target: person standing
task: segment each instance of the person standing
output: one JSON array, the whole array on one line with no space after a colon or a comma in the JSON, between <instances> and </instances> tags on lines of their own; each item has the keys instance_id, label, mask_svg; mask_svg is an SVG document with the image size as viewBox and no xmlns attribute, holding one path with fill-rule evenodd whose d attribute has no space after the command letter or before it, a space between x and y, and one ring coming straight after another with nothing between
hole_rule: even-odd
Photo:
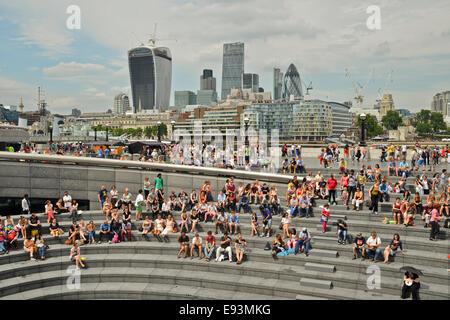
<instances>
[{"instance_id":1,"label":"person standing","mask_svg":"<svg viewBox=\"0 0 450 320\"><path fill-rule=\"evenodd\" d=\"M412 292L412 299L415 300L420 300L419 296L420 282L419 277L417 274L407 271L409 272L405 272L404 279L403 278L404 285L403 283L401 298L404 299L408 299Z\"/></svg>"},{"instance_id":2,"label":"person standing","mask_svg":"<svg viewBox=\"0 0 450 320\"><path fill-rule=\"evenodd\" d=\"M377 215L378 215L378 204L380 193L380 189L379 187L380 185L378 181L376 181L374 185L373 184L369 191L369 192L371 199L371 207L368 209L372 209L373 213Z\"/></svg>"},{"instance_id":3,"label":"person standing","mask_svg":"<svg viewBox=\"0 0 450 320\"><path fill-rule=\"evenodd\" d=\"M108 196L108 192L103 184L101 187L101 189L98 193L98 200L101 204L101 208L103 208L103 205L105 201L107 196ZM115 205L115 203L112 204Z\"/></svg>"},{"instance_id":4,"label":"person standing","mask_svg":"<svg viewBox=\"0 0 450 320\"><path fill-rule=\"evenodd\" d=\"M332 174L330 179L327 181L328 193L329 198L328 200L328 204L333 204L337 205L336 199L336 195L337 181L334 174ZM331 202L331 198L333 197L333 202Z\"/></svg>"},{"instance_id":5,"label":"person standing","mask_svg":"<svg viewBox=\"0 0 450 320\"><path fill-rule=\"evenodd\" d=\"M25 194L21 204L22 208L22 214L25 215L29 215L30 213L31 204L29 198L28 194Z\"/></svg>"}]
</instances>

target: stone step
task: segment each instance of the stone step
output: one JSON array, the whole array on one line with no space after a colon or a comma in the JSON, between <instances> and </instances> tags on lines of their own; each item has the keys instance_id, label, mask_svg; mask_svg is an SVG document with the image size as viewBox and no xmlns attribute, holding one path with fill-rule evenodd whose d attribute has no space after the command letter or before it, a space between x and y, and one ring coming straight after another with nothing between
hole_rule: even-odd
<instances>
[{"instance_id":1,"label":"stone step","mask_svg":"<svg viewBox=\"0 0 450 320\"><path fill-rule=\"evenodd\" d=\"M338 258L339 256L338 252L333 250L332 250L314 249L310 251L310 254L314 256L325 257L334 258Z\"/></svg>"},{"instance_id":2,"label":"stone step","mask_svg":"<svg viewBox=\"0 0 450 320\"><path fill-rule=\"evenodd\" d=\"M312 263L309 262L304 264L306 265L304 266L306 270L318 271L322 272L333 273L336 271L336 267L335 265L331 265Z\"/></svg>"},{"instance_id":3,"label":"stone step","mask_svg":"<svg viewBox=\"0 0 450 320\"><path fill-rule=\"evenodd\" d=\"M333 285L331 281L320 280L308 278L301 278L300 281L300 286L305 287L309 287L327 289L332 289L333 287Z\"/></svg>"}]
</instances>

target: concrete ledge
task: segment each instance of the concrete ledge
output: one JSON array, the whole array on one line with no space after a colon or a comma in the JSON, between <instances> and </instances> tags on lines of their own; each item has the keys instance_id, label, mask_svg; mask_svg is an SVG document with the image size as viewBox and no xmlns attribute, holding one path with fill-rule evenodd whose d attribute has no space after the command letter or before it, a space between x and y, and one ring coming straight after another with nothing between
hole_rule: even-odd
<instances>
[{"instance_id":1,"label":"concrete ledge","mask_svg":"<svg viewBox=\"0 0 450 320\"><path fill-rule=\"evenodd\" d=\"M325 257L336 258L339 256L337 251L331 250L314 249L310 251L310 253L311 255Z\"/></svg>"},{"instance_id":2,"label":"concrete ledge","mask_svg":"<svg viewBox=\"0 0 450 320\"><path fill-rule=\"evenodd\" d=\"M328 298L324 298L320 297L311 296L300 294L296 296L296 300L329 300Z\"/></svg>"},{"instance_id":3,"label":"concrete ledge","mask_svg":"<svg viewBox=\"0 0 450 320\"><path fill-rule=\"evenodd\" d=\"M307 262L306 264L305 262L305 269L307 270L318 271L322 272L333 273L336 271L336 267L333 265L319 264Z\"/></svg>"},{"instance_id":4,"label":"concrete ledge","mask_svg":"<svg viewBox=\"0 0 450 320\"><path fill-rule=\"evenodd\" d=\"M300 281L300 286L312 287L317 288L328 289L332 289L333 286L331 281L324 280L320 280L307 278L301 278Z\"/></svg>"}]
</instances>

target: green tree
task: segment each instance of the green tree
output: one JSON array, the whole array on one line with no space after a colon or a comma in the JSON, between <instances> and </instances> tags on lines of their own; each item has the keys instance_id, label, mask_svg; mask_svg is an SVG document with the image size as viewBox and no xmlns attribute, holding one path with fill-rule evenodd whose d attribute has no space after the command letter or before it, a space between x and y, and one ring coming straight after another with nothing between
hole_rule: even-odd
<instances>
[{"instance_id":1,"label":"green tree","mask_svg":"<svg viewBox=\"0 0 450 320\"><path fill-rule=\"evenodd\" d=\"M442 130L446 130L447 128L446 124L443 117L443 114L437 112L433 112L431 113L430 122L433 128L433 131L436 133L440 132Z\"/></svg>"},{"instance_id":2,"label":"green tree","mask_svg":"<svg viewBox=\"0 0 450 320\"><path fill-rule=\"evenodd\" d=\"M145 126L143 133L145 137L149 138L149 139L153 137L153 131L152 127L147 126L146 128Z\"/></svg>"},{"instance_id":3,"label":"green tree","mask_svg":"<svg viewBox=\"0 0 450 320\"><path fill-rule=\"evenodd\" d=\"M385 116L383 116L382 121L384 127L389 130L397 130L400 124L401 126L402 122L402 118L398 112L393 110L389 110Z\"/></svg>"},{"instance_id":4,"label":"green tree","mask_svg":"<svg viewBox=\"0 0 450 320\"><path fill-rule=\"evenodd\" d=\"M382 128L378 123L377 119L373 116L371 115L366 115L365 126L367 134L367 137L373 137L379 135L383 133L383 129ZM359 115L358 118L356 122L356 125L361 128L361 120Z\"/></svg>"}]
</instances>

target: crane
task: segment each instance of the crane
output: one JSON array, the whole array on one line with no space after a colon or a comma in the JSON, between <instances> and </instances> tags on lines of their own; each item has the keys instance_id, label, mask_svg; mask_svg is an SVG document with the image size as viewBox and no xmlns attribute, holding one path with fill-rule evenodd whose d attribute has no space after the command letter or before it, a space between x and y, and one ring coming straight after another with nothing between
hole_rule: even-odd
<instances>
[{"instance_id":1,"label":"crane","mask_svg":"<svg viewBox=\"0 0 450 320\"><path fill-rule=\"evenodd\" d=\"M154 30L150 37L148 41L150 46L155 47L156 45L156 41L162 41L160 40L169 41L173 41L177 42L177 40L175 39L166 39L158 38L156 37L157 23L155 23L154 26Z\"/></svg>"},{"instance_id":2,"label":"crane","mask_svg":"<svg viewBox=\"0 0 450 320\"><path fill-rule=\"evenodd\" d=\"M364 97L363 93L368 84L372 78L373 76L374 70L372 67L369 73L369 77L364 85L362 85L358 82L354 83L356 82L352 79L350 72L346 67L345 71L346 73L346 77L348 77L352 82L355 92L355 99L357 103L359 109L362 109L363 105Z\"/></svg>"},{"instance_id":3,"label":"crane","mask_svg":"<svg viewBox=\"0 0 450 320\"><path fill-rule=\"evenodd\" d=\"M313 90L312 82L309 83L309 85L305 85L307 84L302 80L301 81L302 83L306 89L305 100L309 100L310 98L309 91L312 90Z\"/></svg>"},{"instance_id":4,"label":"crane","mask_svg":"<svg viewBox=\"0 0 450 320\"><path fill-rule=\"evenodd\" d=\"M379 88L378 91L378 98L377 103L381 102L383 95L389 87L392 82L393 82L392 78L393 70L391 70L388 74L385 84L383 89Z\"/></svg>"}]
</instances>

